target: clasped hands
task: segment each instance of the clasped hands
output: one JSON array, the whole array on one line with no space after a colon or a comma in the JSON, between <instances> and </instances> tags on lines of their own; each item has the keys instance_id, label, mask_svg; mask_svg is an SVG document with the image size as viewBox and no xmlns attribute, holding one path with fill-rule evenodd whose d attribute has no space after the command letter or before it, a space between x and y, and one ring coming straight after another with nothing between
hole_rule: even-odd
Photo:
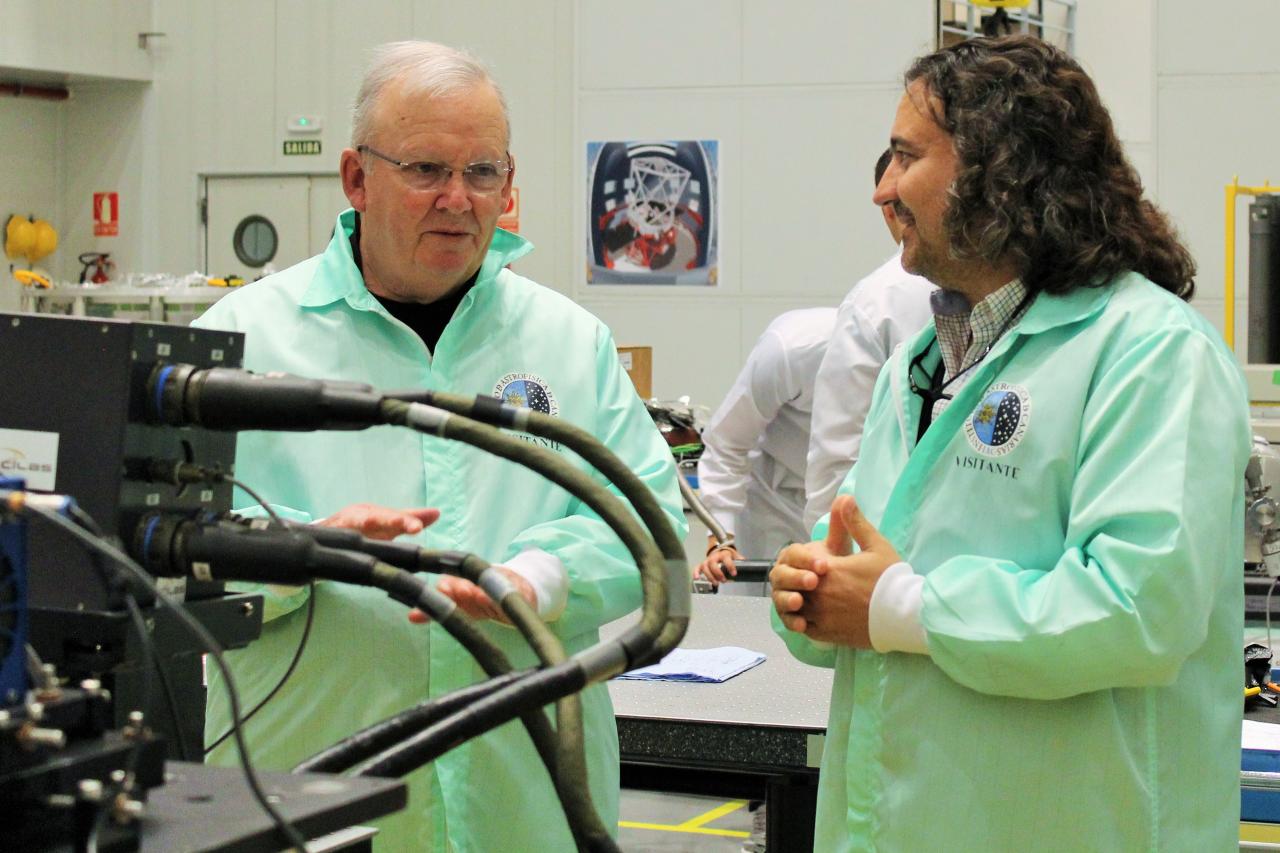
<instances>
[{"instance_id":1,"label":"clasped hands","mask_svg":"<svg viewBox=\"0 0 1280 853\"><path fill-rule=\"evenodd\" d=\"M833 502L826 539L785 547L770 572L773 604L784 626L815 640L859 648L871 648L868 623L870 599L876 584L886 569L902 560L896 550L865 517L851 495L841 495ZM852 545L856 542L860 550L854 554Z\"/></svg>"},{"instance_id":2,"label":"clasped hands","mask_svg":"<svg viewBox=\"0 0 1280 853\"><path fill-rule=\"evenodd\" d=\"M396 509L370 504L353 504L316 523L323 526L352 529L371 539L390 540L400 535L410 535L418 533L439 519L440 511L434 508ZM441 575L436 587L437 591L448 597L469 616L476 619L491 619L511 624L499 606L480 587L466 579L450 575ZM536 609L536 594L528 581L517 573L503 566L498 566L529 604ZM409 614L410 621L421 624L429 621L429 617L415 607Z\"/></svg>"}]
</instances>

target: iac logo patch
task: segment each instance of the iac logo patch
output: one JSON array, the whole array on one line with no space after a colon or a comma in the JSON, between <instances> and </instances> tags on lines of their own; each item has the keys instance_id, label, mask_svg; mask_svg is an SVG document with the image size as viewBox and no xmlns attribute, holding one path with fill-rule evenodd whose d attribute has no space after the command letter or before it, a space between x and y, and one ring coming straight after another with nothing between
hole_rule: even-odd
<instances>
[{"instance_id":1,"label":"iac logo patch","mask_svg":"<svg viewBox=\"0 0 1280 853\"><path fill-rule=\"evenodd\" d=\"M559 415L558 404L554 395L543 378L531 373L509 373L500 379L494 389L494 396L504 403L514 406L527 408L552 416Z\"/></svg>"},{"instance_id":2,"label":"iac logo patch","mask_svg":"<svg viewBox=\"0 0 1280 853\"><path fill-rule=\"evenodd\" d=\"M28 488L51 491L55 488L59 436L57 433L12 429L0 429L0 476L24 478Z\"/></svg>"},{"instance_id":3,"label":"iac logo patch","mask_svg":"<svg viewBox=\"0 0 1280 853\"><path fill-rule=\"evenodd\" d=\"M981 401L965 421L964 429L970 445L976 452L989 457L1001 457L1015 449L1023 438L1028 427L1031 414L1031 402L1029 394L1024 387L1005 383L996 383L989 388Z\"/></svg>"}]
</instances>

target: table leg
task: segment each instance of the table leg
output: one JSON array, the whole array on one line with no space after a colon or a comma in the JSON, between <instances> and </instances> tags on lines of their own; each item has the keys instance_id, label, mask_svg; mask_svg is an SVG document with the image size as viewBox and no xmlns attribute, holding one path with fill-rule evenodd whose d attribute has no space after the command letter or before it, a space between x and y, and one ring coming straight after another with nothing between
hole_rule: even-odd
<instances>
[{"instance_id":1,"label":"table leg","mask_svg":"<svg viewBox=\"0 0 1280 853\"><path fill-rule=\"evenodd\" d=\"M813 853L814 832L817 796L817 779L812 777L770 777L766 786L767 830L767 850L771 853Z\"/></svg>"}]
</instances>

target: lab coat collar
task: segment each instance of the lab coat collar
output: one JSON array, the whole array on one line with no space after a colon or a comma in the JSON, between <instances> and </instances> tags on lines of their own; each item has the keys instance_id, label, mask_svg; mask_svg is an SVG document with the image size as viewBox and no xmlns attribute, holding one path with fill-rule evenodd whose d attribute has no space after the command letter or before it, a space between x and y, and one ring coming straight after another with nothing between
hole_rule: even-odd
<instances>
[{"instance_id":1,"label":"lab coat collar","mask_svg":"<svg viewBox=\"0 0 1280 853\"><path fill-rule=\"evenodd\" d=\"M1020 336L1037 334L1061 326L1090 319L1102 311L1115 289L1134 277L1134 273L1126 273L1107 285L1078 288L1064 295L1038 294L1012 329L997 341L985 360L997 358ZM932 344L936 336L935 324L932 320L904 347L903 357L905 364Z\"/></svg>"},{"instance_id":2,"label":"lab coat collar","mask_svg":"<svg viewBox=\"0 0 1280 853\"><path fill-rule=\"evenodd\" d=\"M330 243L322 255L310 282L300 301L302 307L324 307L342 299L357 310L381 310L380 303L367 289L360 271L355 265L350 243L355 224L355 210L348 209L339 215ZM482 264L474 290L482 287L491 282L502 268L533 250L533 244L520 236L497 228Z\"/></svg>"},{"instance_id":3,"label":"lab coat collar","mask_svg":"<svg viewBox=\"0 0 1280 853\"><path fill-rule=\"evenodd\" d=\"M1105 307L1116 287L1128 278L1129 274L1103 286L1080 287L1064 295L1039 294L1032 303L1021 320L1013 329L1016 334L1036 334L1050 329L1091 318Z\"/></svg>"}]
</instances>

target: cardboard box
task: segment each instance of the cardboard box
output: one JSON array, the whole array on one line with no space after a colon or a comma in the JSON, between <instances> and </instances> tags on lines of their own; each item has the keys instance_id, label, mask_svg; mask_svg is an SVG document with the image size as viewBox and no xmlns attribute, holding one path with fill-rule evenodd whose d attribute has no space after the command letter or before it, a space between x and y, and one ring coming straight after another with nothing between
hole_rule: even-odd
<instances>
[{"instance_id":1,"label":"cardboard box","mask_svg":"<svg viewBox=\"0 0 1280 853\"><path fill-rule=\"evenodd\" d=\"M646 400L652 397L652 348L648 346L617 346L618 352L622 366L631 379L640 397Z\"/></svg>"}]
</instances>

